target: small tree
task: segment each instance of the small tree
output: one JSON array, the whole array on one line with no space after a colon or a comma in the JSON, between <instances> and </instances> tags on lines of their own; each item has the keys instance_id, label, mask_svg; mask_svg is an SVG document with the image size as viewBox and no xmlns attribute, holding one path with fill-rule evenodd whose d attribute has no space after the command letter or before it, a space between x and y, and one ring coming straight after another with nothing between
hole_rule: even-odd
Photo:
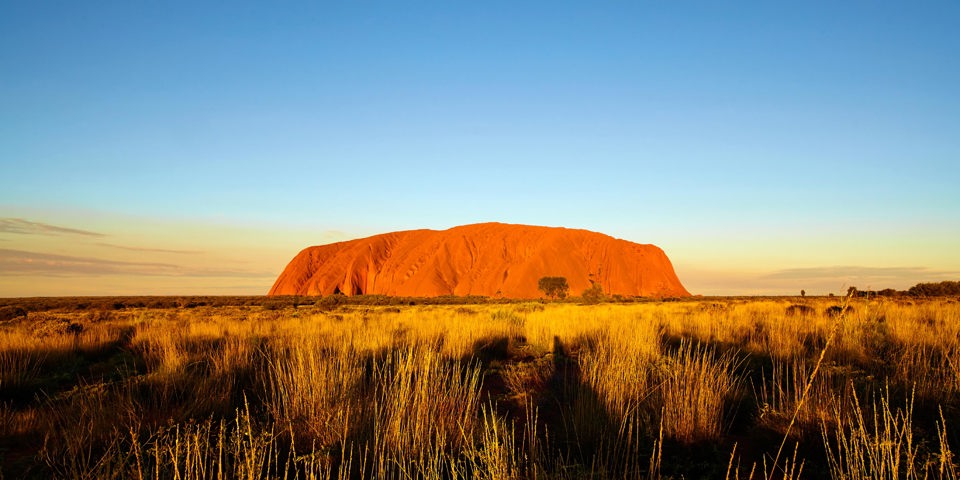
<instances>
[{"instance_id":1,"label":"small tree","mask_svg":"<svg viewBox=\"0 0 960 480\"><path fill-rule=\"evenodd\" d=\"M565 277L541 277L538 282L538 289L542 291L547 297L554 298L565 298L569 290L569 286Z\"/></svg>"},{"instance_id":2,"label":"small tree","mask_svg":"<svg viewBox=\"0 0 960 480\"><path fill-rule=\"evenodd\" d=\"M805 292L806 294L805 290L802 289L800 292L801 297L805 297Z\"/></svg>"},{"instance_id":3,"label":"small tree","mask_svg":"<svg viewBox=\"0 0 960 480\"><path fill-rule=\"evenodd\" d=\"M581 296L584 302L590 304L596 304L601 302L605 300L606 296L600 284L595 282L591 282L591 286L586 289L582 292Z\"/></svg>"}]
</instances>

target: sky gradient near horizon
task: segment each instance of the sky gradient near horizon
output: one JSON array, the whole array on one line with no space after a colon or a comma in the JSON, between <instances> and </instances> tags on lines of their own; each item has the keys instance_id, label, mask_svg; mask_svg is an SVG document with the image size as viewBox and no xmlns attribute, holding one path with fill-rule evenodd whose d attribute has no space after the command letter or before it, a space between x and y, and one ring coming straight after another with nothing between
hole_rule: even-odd
<instances>
[{"instance_id":1,"label":"sky gradient near horizon","mask_svg":"<svg viewBox=\"0 0 960 480\"><path fill-rule=\"evenodd\" d=\"M394 231L494 221L588 229L665 249L686 289L698 294L822 294L860 288L905 288L918 282L960 279L960 5L955 2L802 2L798 4L667 2L527 2L291 3L278 7L264 3L7 2L0 12L0 296L120 294L263 294L293 255L306 246Z\"/></svg>"}]
</instances>

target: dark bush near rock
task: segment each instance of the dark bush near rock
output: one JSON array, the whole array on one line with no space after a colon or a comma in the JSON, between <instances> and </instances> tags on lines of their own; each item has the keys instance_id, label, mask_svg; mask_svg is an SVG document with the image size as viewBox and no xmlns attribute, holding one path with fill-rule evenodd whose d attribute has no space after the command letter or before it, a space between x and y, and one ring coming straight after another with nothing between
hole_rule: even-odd
<instances>
[{"instance_id":1,"label":"dark bush near rock","mask_svg":"<svg viewBox=\"0 0 960 480\"><path fill-rule=\"evenodd\" d=\"M791 305L786 308L786 316L804 316L811 315L815 313L815 309L809 306L805 305L795 304L796 305Z\"/></svg>"},{"instance_id":2,"label":"dark bush near rock","mask_svg":"<svg viewBox=\"0 0 960 480\"><path fill-rule=\"evenodd\" d=\"M845 307L845 308L839 305L835 305L827 308L824 313L828 316L833 317L839 316L842 313L846 314L850 314L855 311L853 307L849 306Z\"/></svg>"},{"instance_id":3,"label":"dark bush near rock","mask_svg":"<svg viewBox=\"0 0 960 480\"><path fill-rule=\"evenodd\" d=\"M23 308L14 306L7 306L5 307L0 307L0 321L4 321L11 320L22 317L24 318L27 316L27 312Z\"/></svg>"}]
</instances>

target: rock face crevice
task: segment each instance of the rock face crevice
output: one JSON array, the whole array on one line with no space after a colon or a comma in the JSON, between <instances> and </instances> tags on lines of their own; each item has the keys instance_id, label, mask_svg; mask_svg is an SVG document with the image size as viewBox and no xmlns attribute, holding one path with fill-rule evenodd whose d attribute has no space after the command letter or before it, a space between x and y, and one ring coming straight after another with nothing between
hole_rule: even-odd
<instances>
[{"instance_id":1,"label":"rock face crevice","mask_svg":"<svg viewBox=\"0 0 960 480\"><path fill-rule=\"evenodd\" d=\"M571 294L577 295L593 282L599 282L606 293L630 296L666 297L688 296L665 253L654 245L639 244L584 230L494 223L484 223L457 227L442 231L416 230L390 233L343 242L306 248L294 257L277 279L268 295L286 295L375 294L424 297L446 295L464 295L499 296L510 298L536 298L542 295L537 286L541 277L558 276L567 278Z\"/></svg>"}]
</instances>

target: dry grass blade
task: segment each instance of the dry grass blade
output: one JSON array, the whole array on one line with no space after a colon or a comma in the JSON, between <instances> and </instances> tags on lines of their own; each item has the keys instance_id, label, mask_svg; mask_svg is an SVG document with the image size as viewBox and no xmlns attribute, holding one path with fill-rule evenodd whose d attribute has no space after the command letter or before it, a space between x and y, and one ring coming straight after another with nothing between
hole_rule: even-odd
<instances>
[{"instance_id":1,"label":"dry grass blade","mask_svg":"<svg viewBox=\"0 0 960 480\"><path fill-rule=\"evenodd\" d=\"M773 459L773 467L766 477L766 480L770 480L774 472L778 470L779 460L787 440L811 388L823 362L823 360L830 346L834 341L844 320L848 307L849 302L853 295L852 291L845 299L841 307L840 312L835 318L830 333L821 349L813 370L804 387L803 392L785 431L781 442Z\"/></svg>"}]
</instances>

